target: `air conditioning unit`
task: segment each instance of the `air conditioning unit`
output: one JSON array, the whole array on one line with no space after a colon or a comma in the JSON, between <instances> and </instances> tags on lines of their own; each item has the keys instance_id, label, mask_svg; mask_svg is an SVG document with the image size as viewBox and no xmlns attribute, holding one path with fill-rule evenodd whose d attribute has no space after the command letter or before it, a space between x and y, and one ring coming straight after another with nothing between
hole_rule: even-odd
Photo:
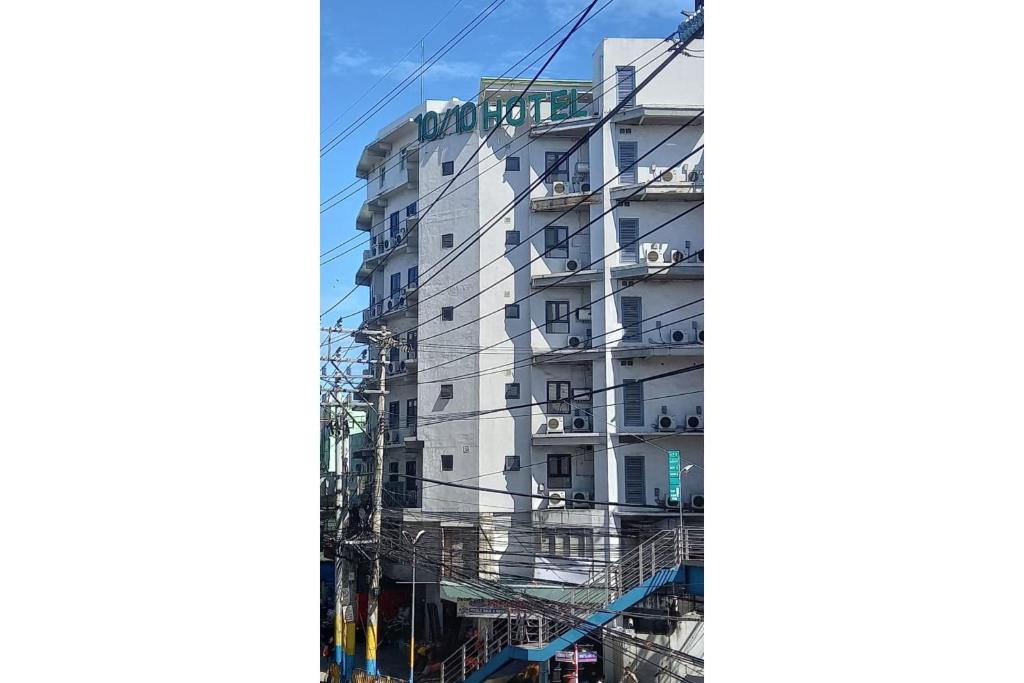
<instances>
[{"instance_id":1,"label":"air conditioning unit","mask_svg":"<svg viewBox=\"0 0 1024 683\"><path fill-rule=\"evenodd\" d=\"M700 249L696 254L696 258L699 263L704 263L704 249Z\"/></svg>"},{"instance_id":2,"label":"air conditioning unit","mask_svg":"<svg viewBox=\"0 0 1024 683\"><path fill-rule=\"evenodd\" d=\"M575 259L569 259L566 263L566 269L570 272L574 272L580 269L580 262Z\"/></svg>"},{"instance_id":3,"label":"air conditioning unit","mask_svg":"<svg viewBox=\"0 0 1024 683\"><path fill-rule=\"evenodd\" d=\"M564 418L552 416L547 418L546 423L547 429L547 433L564 433Z\"/></svg>"},{"instance_id":4,"label":"air conditioning unit","mask_svg":"<svg viewBox=\"0 0 1024 683\"><path fill-rule=\"evenodd\" d=\"M408 229L406 228L402 228L399 230L398 237L398 242L401 243L407 237Z\"/></svg>"},{"instance_id":5,"label":"air conditioning unit","mask_svg":"<svg viewBox=\"0 0 1024 683\"><path fill-rule=\"evenodd\" d=\"M679 263L689 258L687 254L679 250L671 250L670 255L670 261L675 264L675 263Z\"/></svg>"},{"instance_id":6,"label":"air conditioning unit","mask_svg":"<svg viewBox=\"0 0 1024 683\"><path fill-rule=\"evenodd\" d=\"M390 374L395 374L398 372L399 364L394 362L389 362L387 365L387 372Z\"/></svg>"},{"instance_id":7,"label":"air conditioning unit","mask_svg":"<svg viewBox=\"0 0 1024 683\"><path fill-rule=\"evenodd\" d=\"M690 171L688 175L687 180L692 183L699 184L703 184L704 176L703 170L695 169Z\"/></svg>"},{"instance_id":8,"label":"air conditioning unit","mask_svg":"<svg viewBox=\"0 0 1024 683\"><path fill-rule=\"evenodd\" d=\"M593 494L588 491L573 491L572 496L573 508L578 509L593 509Z\"/></svg>"},{"instance_id":9,"label":"air conditioning unit","mask_svg":"<svg viewBox=\"0 0 1024 683\"><path fill-rule=\"evenodd\" d=\"M567 339L567 347L572 348L579 348L583 346L583 339L578 335L569 335Z\"/></svg>"},{"instance_id":10,"label":"air conditioning unit","mask_svg":"<svg viewBox=\"0 0 1024 683\"><path fill-rule=\"evenodd\" d=\"M548 495L548 508L560 509L565 507L566 501L565 493L561 491L551 491Z\"/></svg>"},{"instance_id":11,"label":"air conditioning unit","mask_svg":"<svg viewBox=\"0 0 1024 683\"><path fill-rule=\"evenodd\" d=\"M407 364L404 360L399 362L398 367L398 373L402 373L406 372L407 368Z\"/></svg>"},{"instance_id":12,"label":"air conditioning unit","mask_svg":"<svg viewBox=\"0 0 1024 683\"><path fill-rule=\"evenodd\" d=\"M666 495L664 502L666 507L674 508L678 508L679 504L679 499L673 499Z\"/></svg>"},{"instance_id":13,"label":"air conditioning unit","mask_svg":"<svg viewBox=\"0 0 1024 683\"><path fill-rule=\"evenodd\" d=\"M659 176L659 180L662 182L671 182L675 181L679 179L678 171L676 169L668 168L663 171Z\"/></svg>"},{"instance_id":14,"label":"air conditioning unit","mask_svg":"<svg viewBox=\"0 0 1024 683\"><path fill-rule=\"evenodd\" d=\"M578 432L591 432L590 419L591 418L583 416L577 416L572 419L572 430Z\"/></svg>"},{"instance_id":15,"label":"air conditioning unit","mask_svg":"<svg viewBox=\"0 0 1024 683\"><path fill-rule=\"evenodd\" d=\"M704 344L704 330L702 326L695 330L696 341L701 344Z\"/></svg>"},{"instance_id":16,"label":"air conditioning unit","mask_svg":"<svg viewBox=\"0 0 1024 683\"><path fill-rule=\"evenodd\" d=\"M383 242L383 251L387 251L391 249L391 243L390 239L385 239Z\"/></svg>"},{"instance_id":17,"label":"air conditioning unit","mask_svg":"<svg viewBox=\"0 0 1024 683\"><path fill-rule=\"evenodd\" d=\"M667 244L659 243L642 243L642 250L646 262L650 264L653 263L661 263L665 261L668 248Z\"/></svg>"},{"instance_id":18,"label":"air conditioning unit","mask_svg":"<svg viewBox=\"0 0 1024 683\"><path fill-rule=\"evenodd\" d=\"M691 497L691 505L694 509L703 510L704 508L704 498L703 494L693 494Z\"/></svg>"},{"instance_id":19,"label":"air conditioning unit","mask_svg":"<svg viewBox=\"0 0 1024 683\"><path fill-rule=\"evenodd\" d=\"M662 431L666 432L675 430L676 426L675 419L669 415L658 415L657 426L658 431Z\"/></svg>"},{"instance_id":20,"label":"air conditioning unit","mask_svg":"<svg viewBox=\"0 0 1024 683\"><path fill-rule=\"evenodd\" d=\"M371 248L371 256L376 256L378 252L378 245L374 242Z\"/></svg>"},{"instance_id":21,"label":"air conditioning unit","mask_svg":"<svg viewBox=\"0 0 1024 683\"><path fill-rule=\"evenodd\" d=\"M671 334L671 339L673 343L689 343L689 333L685 330L673 330Z\"/></svg>"},{"instance_id":22,"label":"air conditioning unit","mask_svg":"<svg viewBox=\"0 0 1024 683\"><path fill-rule=\"evenodd\" d=\"M591 191L591 184L589 183L581 183L581 192L586 193L590 193Z\"/></svg>"},{"instance_id":23,"label":"air conditioning unit","mask_svg":"<svg viewBox=\"0 0 1024 683\"><path fill-rule=\"evenodd\" d=\"M694 431L703 430L704 426L702 411L700 406L698 406L696 414L688 415L686 418L685 429L688 431Z\"/></svg>"},{"instance_id":24,"label":"air conditioning unit","mask_svg":"<svg viewBox=\"0 0 1024 683\"><path fill-rule=\"evenodd\" d=\"M585 307L577 310L577 319L580 321L590 321L592 318L592 312L590 307Z\"/></svg>"},{"instance_id":25,"label":"air conditioning unit","mask_svg":"<svg viewBox=\"0 0 1024 683\"><path fill-rule=\"evenodd\" d=\"M552 185L552 193L555 195L561 195L566 194L567 190L566 182L562 181L555 181Z\"/></svg>"}]
</instances>

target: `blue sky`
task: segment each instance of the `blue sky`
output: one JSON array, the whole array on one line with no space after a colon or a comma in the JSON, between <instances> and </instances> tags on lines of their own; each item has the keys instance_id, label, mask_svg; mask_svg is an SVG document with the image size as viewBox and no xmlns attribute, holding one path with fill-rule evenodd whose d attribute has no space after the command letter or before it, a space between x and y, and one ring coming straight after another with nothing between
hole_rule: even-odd
<instances>
[{"instance_id":1,"label":"blue sky","mask_svg":"<svg viewBox=\"0 0 1024 683\"><path fill-rule=\"evenodd\" d=\"M456 9L424 40L427 58L483 9L491 0L380 0L376 2L321 1L321 131L351 105L351 110L320 135L321 146L347 127L419 65L419 48L404 56L435 23L458 2ZM587 4L587 0L507 0L423 76L423 94L425 99L471 98L477 90L480 75L498 76ZM602 37L665 37L680 23L682 9L693 10L693 0L615 0L574 35L542 75L549 78L590 78L592 52ZM356 180L354 169L360 153L379 128L419 103L419 85L416 81L321 159L321 201ZM356 235L355 216L366 194L364 189L321 215L321 253ZM353 275L363 252L361 247L321 268L321 311L326 310L353 287ZM321 321L331 324L340 316L366 307L367 288L361 288ZM397 62L395 70L377 85L378 80ZM373 90L353 107L352 103L373 86ZM334 253L355 247L357 239ZM346 319L346 325L358 324L358 317ZM523 75L532 78L539 64ZM524 67L519 64L512 76ZM594 11L606 2L600 0Z\"/></svg>"}]
</instances>

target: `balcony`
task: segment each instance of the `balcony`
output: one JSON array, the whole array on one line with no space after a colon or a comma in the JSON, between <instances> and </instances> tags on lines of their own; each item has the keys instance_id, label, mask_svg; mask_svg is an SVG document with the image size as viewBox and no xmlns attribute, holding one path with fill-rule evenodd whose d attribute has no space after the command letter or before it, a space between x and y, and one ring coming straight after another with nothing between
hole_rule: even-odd
<instances>
[{"instance_id":1,"label":"balcony","mask_svg":"<svg viewBox=\"0 0 1024 683\"><path fill-rule=\"evenodd\" d=\"M662 261L651 262L647 261L633 264L624 264L610 268L610 275L613 280L631 280L647 278L647 282L695 281L704 279L704 271L703 250L695 254L688 256L682 256L683 260L666 269L670 262Z\"/></svg>"},{"instance_id":2,"label":"balcony","mask_svg":"<svg viewBox=\"0 0 1024 683\"><path fill-rule=\"evenodd\" d=\"M564 270L560 272L543 273L531 275L530 286L534 288L549 287L579 287L588 283L601 281L603 271L598 269L581 269L577 266L575 270ZM573 261L578 266L582 263L579 259L566 259L563 266L570 265L568 261Z\"/></svg>"},{"instance_id":3,"label":"balcony","mask_svg":"<svg viewBox=\"0 0 1024 683\"><path fill-rule=\"evenodd\" d=\"M367 180L371 171L382 163L390 152L392 146L384 141L376 140L364 148L357 163L356 176L362 179Z\"/></svg>"},{"instance_id":4,"label":"balcony","mask_svg":"<svg viewBox=\"0 0 1024 683\"><path fill-rule=\"evenodd\" d=\"M380 201L375 197L364 202L361 206L356 218L356 226L358 230L365 231L370 231L375 224L379 221L375 218L375 214L382 214L386 208L386 202Z\"/></svg>"},{"instance_id":5,"label":"balcony","mask_svg":"<svg viewBox=\"0 0 1024 683\"><path fill-rule=\"evenodd\" d=\"M591 416L574 416L570 414L549 414L544 417L544 421L532 438L532 445L537 446L574 446L603 444L606 435L604 432L594 431L593 420Z\"/></svg>"},{"instance_id":6,"label":"balcony","mask_svg":"<svg viewBox=\"0 0 1024 683\"><path fill-rule=\"evenodd\" d=\"M611 358L616 359L642 359L652 357L682 357L703 358L704 352L704 345L699 343L692 343L674 344L670 342L661 342L649 336L647 344L641 343L621 342L611 350Z\"/></svg>"},{"instance_id":7,"label":"balcony","mask_svg":"<svg viewBox=\"0 0 1024 683\"><path fill-rule=\"evenodd\" d=\"M588 210L589 206L601 202L601 193L591 193L589 183L577 182L571 184L561 181L551 182L551 193L545 197L531 198L530 203L531 210L537 212L547 212L562 211L573 208L580 210Z\"/></svg>"},{"instance_id":8,"label":"balcony","mask_svg":"<svg viewBox=\"0 0 1024 683\"><path fill-rule=\"evenodd\" d=\"M610 188L609 194L612 201L679 201L698 202L704 200L704 177L702 163L696 166L684 164L679 167L663 167L653 166L637 168L637 182L620 185Z\"/></svg>"},{"instance_id":9,"label":"balcony","mask_svg":"<svg viewBox=\"0 0 1024 683\"><path fill-rule=\"evenodd\" d=\"M594 111L587 117L575 118L563 121L550 121L533 125L529 131L530 138L549 137L562 137L579 138L589 130L600 116L600 112Z\"/></svg>"},{"instance_id":10,"label":"balcony","mask_svg":"<svg viewBox=\"0 0 1024 683\"><path fill-rule=\"evenodd\" d=\"M701 115L689 125L696 126L704 126L703 106L645 105L641 105L621 110L611 121L617 125L681 125L690 121L699 114Z\"/></svg>"}]
</instances>

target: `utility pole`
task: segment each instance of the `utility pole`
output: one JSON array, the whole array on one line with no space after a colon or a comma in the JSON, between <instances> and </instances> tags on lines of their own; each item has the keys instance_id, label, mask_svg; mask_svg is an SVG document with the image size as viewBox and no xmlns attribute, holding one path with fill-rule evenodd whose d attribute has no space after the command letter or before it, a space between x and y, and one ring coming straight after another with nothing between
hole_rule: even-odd
<instances>
[{"instance_id":1,"label":"utility pole","mask_svg":"<svg viewBox=\"0 0 1024 683\"><path fill-rule=\"evenodd\" d=\"M338 435L336 443L336 460L335 465L338 512L337 516L336 591L335 660L341 673L341 680L347 680L354 663L354 636L355 626L354 619L347 614L351 604L350 578L352 576L348 559L345 555L344 535L348 525L349 510L348 496L350 465L348 448L349 444L349 420L348 407L351 403L350 395L346 395L338 416Z\"/></svg>"},{"instance_id":2,"label":"utility pole","mask_svg":"<svg viewBox=\"0 0 1024 683\"><path fill-rule=\"evenodd\" d=\"M374 540L374 552L367 614L366 637L366 672L372 676L377 675L378 609L381 574L380 556L384 452L386 376L387 355L394 342L390 333L385 326L378 331L367 334L375 338L379 347L377 402L377 426L375 437L373 481L373 506L371 520L371 528Z\"/></svg>"}]
</instances>

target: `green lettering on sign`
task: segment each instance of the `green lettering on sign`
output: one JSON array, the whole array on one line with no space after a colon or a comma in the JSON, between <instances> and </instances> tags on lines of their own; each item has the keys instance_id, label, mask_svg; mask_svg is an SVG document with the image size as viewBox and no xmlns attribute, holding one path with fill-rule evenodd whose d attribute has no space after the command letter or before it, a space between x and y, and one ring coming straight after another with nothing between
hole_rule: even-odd
<instances>
[{"instance_id":1,"label":"green lettering on sign","mask_svg":"<svg viewBox=\"0 0 1024 683\"><path fill-rule=\"evenodd\" d=\"M420 142L439 139L449 132L466 133L476 130L479 118L482 131L487 131L504 122L514 126L524 125L529 117L535 125L542 122L541 102L551 100L550 120L559 121L588 115L585 109L580 108L579 95L576 89L555 91L548 93L534 93L523 96L514 96L504 103L499 98L492 103L485 101L478 105L470 102L450 108L441 114L430 110L413 118L418 128L418 138Z\"/></svg>"},{"instance_id":2,"label":"green lettering on sign","mask_svg":"<svg viewBox=\"0 0 1024 683\"><path fill-rule=\"evenodd\" d=\"M556 121L567 120L568 114L563 111L569 107L568 90L559 90L551 92L551 112L550 116L551 120Z\"/></svg>"},{"instance_id":3,"label":"green lettering on sign","mask_svg":"<svg viewBox=\"0 0 1024 683\"><path fill-rule=\"evenodd\" d=\"M502 101L498 98L495 102L495 107L492 111L486 102L481 105L482 111L481 117L482 119L482 129L486 131L490 129L493 125L497 125L502 119Z\"/></svg>"},{"instance_id":4,"label":"green lettering on sign","mask_svg":"<svg viewBox=\"0 0 1024 683\"><path fill-rule=\"evenodd\" d=\"M522 125L525 121L527 114L527 106L521 97L514 97L509 100L506 105L506 120L508 124L516 126ZM519 112L516 116L513 116L513 107Z\"/></svg>"},{"instance_id":5,"label":"green lettering on sign","mask_svg":"<svg viewBox=\"0 0 1024 683\"><path fill-rule=\"evenodd\" d=\"M668 450L668 477L669 481L668 490L668 499L678 503L680 501L681 485L680 450Z\"/></svg>"}]
</instances>

